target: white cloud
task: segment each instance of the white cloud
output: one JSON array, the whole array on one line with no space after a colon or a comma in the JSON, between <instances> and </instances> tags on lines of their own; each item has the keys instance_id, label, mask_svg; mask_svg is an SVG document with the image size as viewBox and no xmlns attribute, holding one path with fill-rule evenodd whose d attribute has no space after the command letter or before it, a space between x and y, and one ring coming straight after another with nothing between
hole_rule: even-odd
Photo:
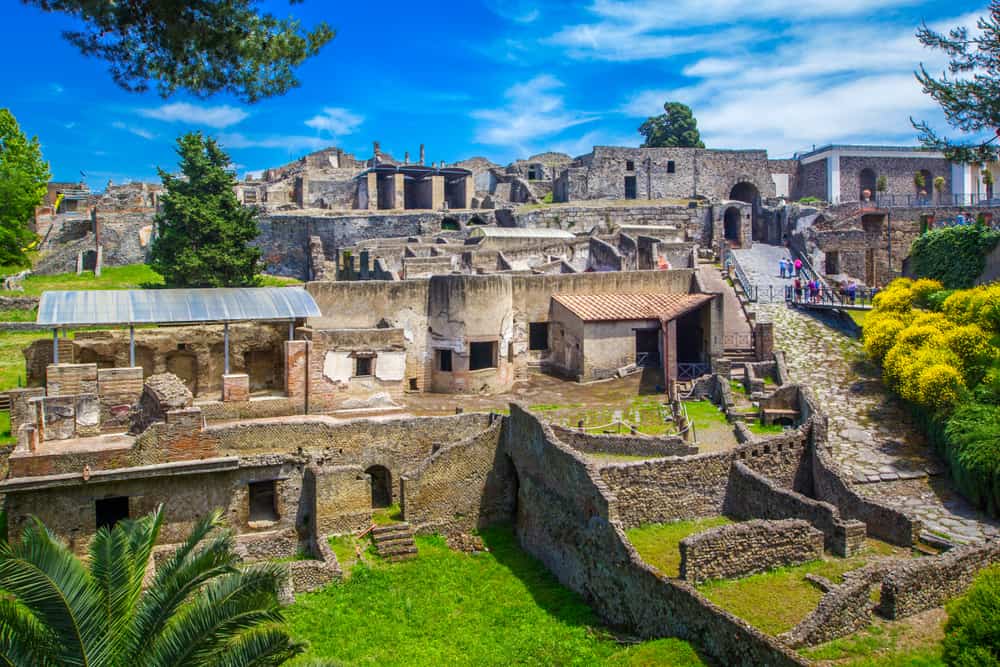
<instances>
[{"instance_id":1,"label":"white cloud","mask_svg":"<svg viewBox=\"0 0 1000 667\"><path fill-rule=\"evenodd\" d=\"M248 136L241 133L224 133L219 135L218 139L221 145L226 149L263 148L277 148L286 149L289 153L304 149L309 150L318 150L329 146L329 141L323 138L313 136L291 135Z\"/></svg>"},{"instance_id":2,"label":"white cloud","mask_svg":"<svg viewBox=\"0 0 1000 667\"><path fill-rule=\"evenodd\" d=\"M137 109L136 112L141 116L167 122L176 122L210 127L219 129L228 127L239 123L248 117L249 113L240 108L227 105L211 106L199 106L183 102L177 102L154 108Z\"/></svg>"},{"instance_id":3,"label":"white cloud","mask_svg":"<svg viewBox=\"0 0 1000 667\"><path fill-rule=\"evenodd\" d=\"M557 92L563 85L561 81L547 74L541 74L530 80L513 85L505 92L506 104L498 108L474 110L471 115L479 122L475 136L477 142L483 144L509 146L526 149L532 141L556 135L573 126L591 122L600 118L597 114L566 109L563 96Z\"/></svg>"},{"instance_id":4,"label":"white cloud","mask_svg":"<svg viewBox=\"0 0 1000 667\"><path fill-rule=\"evenodd\" d=\"M790 26L784 31L779 46L761 52L730 51L724 58L715 54L694 60L682 70L687 83L675 89L653 88L635 91L618 110L626 116L639 118L662 113L662 104L668 100L682 101L693 107L705 142L714 147L766 147L774 154L786 154L830 142L890 142L915 143L916 137L909 117L941 119L933 100L922 91L912 72L923 61L931 71L946 66L942 54L924 49L914 35L914 26L831 20ZM946 29L956 25L974 25L974 15L941 21L935 28ZM763 4L764 9L780 3L775 0ZM709 0L707 12L719 4ZM862 0L850 3L851 7L862 6Z\"/></svg>"},{"instance_id":5,"label":"white cloud","mask_svg":"<svg viewBox=\"0 0 1000 667\"><path fill-rule=\"evenodd\" d=\"M539 8L535 3L524 0L487 0L486 5L492 12L509 21L522 24L527 24L535 22L541 16L541 12Z\"/></svg>"},{"instance_id":6,"label":"white cloud","mask_svg":"<svg viewBox=\"0 0 1000 667\"><path fill-rule=\"evenodd\" d=\"M49 88L51 92L55 95L61 95L65 90L64 86L58 82L54 82L49 84Z\"/></svg>"},{"instance_id":7,"label":"white cloud","mask_svg":"<svg viewBox=\"0 0 1000 667\"><path fill-rule=\"evenodd\" d=\"M352 134L363 122L364 118L344 108L326 107L321 113L305 121L305 125L324 132L336 137Z\"/></svg>"},{"instance_id":8,"label":"white cloud","mask_svg":"<svg viewBox=\"0 0 1000 667\"><path fill-rule=\"evenodd\" d=\"M116 121L112 123L112 127L121 130L126 131L132 134L147 140L151 140L155 138L155 134L141 127L130 125L120 121Z\"/></svg>"}]
</instances>

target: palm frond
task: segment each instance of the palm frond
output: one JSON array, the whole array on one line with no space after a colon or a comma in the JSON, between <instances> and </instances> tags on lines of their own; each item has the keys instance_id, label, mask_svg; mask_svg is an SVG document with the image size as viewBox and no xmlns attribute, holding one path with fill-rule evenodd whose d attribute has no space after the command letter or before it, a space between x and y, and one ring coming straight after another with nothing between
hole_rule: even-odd
<instances>
[{"instance_id":1,"label":"palm frond","mask_svg":"<svg viewBox=\"0 0 1000 667\"><path fill-rule=\"evenodd\" d=\"M38 521L33 519L24 529L21 540L15 544L0 542L0 588L10 593L53 633L60 664L87 667L92 664L100 664L107 651L107 641L101 625L103 615L100 603L100 595L89 574L79 560Z\"/></svg>"},{"instance_id":2,"label":"palm frond","mask_svg":"<svg viewBox=\"0 0 1000 667\"><path fill-rule=\"evenodd\" d=\"M297 642L291 639L287 631L279 627L266 626L252 629L238 635L231 641L211 660L205 662L206 667L268 667L280 665L303 652L307 646L304 642Z\"/></svg>"},{"instance_id":3,"label":"palm frond","mask_svg":"<svg viewBox=\"0 0 1000 667\"><path fill-rule=\"evenodd\" d=\"M144 656L144 664L166 667L199 664L212 657L237 634L261 625L277 623L283 619L276 593L286 573L280 565L268 564L254 566L216 578L204 587L171 621Z\"/></svg>"},{"instance_id":4,"label":"palm frond","mask_svg":"<svg viewBox=\"0 0 1000 667\"><path fill-rule=\"evenodd\" d=\"M89 562L91 575L99 593L105 631L109 644L109 653L120 656L123 648L130 647L133 643L132 627L134 607L141 594L141 575L137 578L135 574L138 564L134 562L128 526L116 525L113 529L101 528L92 538L89 550L90 556Z\"/></svg>"},{"instance_id":5,"label":"palm frond","mask_svg":"<svg viewBox=\"0 0 1000 667\"><path fill-rule=\"evenodd\" d=\"M20 667L44 667L57 665L56 655L57 650L51 633L26 607L11 599L0 598L0 665L8 665Z\"/></svg>"}]
</instances>

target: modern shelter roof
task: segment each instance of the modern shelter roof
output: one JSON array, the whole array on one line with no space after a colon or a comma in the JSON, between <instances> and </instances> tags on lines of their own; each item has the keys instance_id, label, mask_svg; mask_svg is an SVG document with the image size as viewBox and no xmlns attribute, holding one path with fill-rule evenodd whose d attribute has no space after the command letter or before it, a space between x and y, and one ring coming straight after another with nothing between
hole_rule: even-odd
<instances>
[{"instance_id":1,"label":"modern shelter roof","mask_svg":"<svg viewBox=\"0 0 1000 667\"><path fill-rule=\"evenodd\" d=\"M491 238L532 238L555 239L574 239L575 235L568 231L556 229L542 228L498 227L476 227L469 234L470 238L482 237Z\"/></svg>"},{"instance_id":2,"label":"modern shelter roof","mask_svg":"<svg viewBox=\"0 0 1000 667\"><path fill-rule=\"evenodd\" d=\"M140 324L220 323L226 322L291 320L321 316L321 311L311 295L303 287L266 287L262 288L209 288L187 289L113 290L51 291L42 293L36 323L53 327Z\"/></svg>"},{"instance_id":3,"label":"modern shelter roof","mask_svg":"<svg viewBox=\"0 0 1000 667\"><path fill-rule=\"evenodd\" d=\"M583 321L673 320L696 309L715 297L711 294L639 293L628 294L556 294L551 297Z\"/></svg>"}]
</instances>

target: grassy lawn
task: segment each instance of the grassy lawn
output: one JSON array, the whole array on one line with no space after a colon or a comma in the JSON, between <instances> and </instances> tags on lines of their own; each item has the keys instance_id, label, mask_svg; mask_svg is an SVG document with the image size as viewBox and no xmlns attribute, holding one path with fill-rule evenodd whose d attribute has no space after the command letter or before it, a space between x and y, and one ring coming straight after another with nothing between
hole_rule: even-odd
<instances>
[{"instance_id":1,"label":"grassy lawn","mask_svg":"<svg viewBox=\"0 0 1000 667\"><path fill-rule=\"evenodd\" d=\"M754 420L747 423L749 430L756 435L774 435L782 433L785 430L783 426L776 424L764 425L758 420Z\"/></svg>"},{"instance_id":2,"label":"grassy lawn","mask_svg":"<svg viewBox=\"0 0 1000 667\"><path fill-rule=\"evenodd\" d=\"M776 635L791 629L815 609L823 593L805 578L806 574L820 575L836 583L842 583L844 573L862 567L874 556L893 555L903 557L911 556L911 552L874 540L868 540L869 548L863 553L847 558L827 557L798 566L775 569L769 572L738 579L720 580L707 582L697 587L707 598L765 632Z\"/></svg>"},{"instance_id":3,"label":"grassy lawn","mask_svg":"<svg viewBox=\"0 0 1000 667\"><path fill-rule=\"evenodd\" d=\"M25 363L22 349L35 340L51 338L51 333L46 331L24 332L16 332L2 331L0 335L0 391L25 385Z\"/></svg>"},{"instance_id":4,"label":"grassy lawn","mask_svg":"<svg viewBox=\"0 0 1000 667\"><path fill-rule=\"evenodd\" d=\"M374 509L372 517L373 521L376 525L388 525L402 521L402 516L399 503L395 503L387 507Z\"/></svg>"},{"instance_id":5,"label":"grassy lawn","mask_svg":"<svg viewBox=\"0 0 1000 667\"><path fill-rule=\"evenodd\" d=\"M845 311L854 322L859 326L863 327L868 313L868 311L850 310Z\"/></svg>"},{"instance_id":6,"label":"grassy lawn","mask_svg":"<svg viewBox=\"0 0 1000 667\"><path fill-rule=\"evenodd\" d=\"M90 270L79 274L71 273L51 275L32 275L23 280L24 292L19 292L0 293L18 296L39 296L42 292L52 290L111 289L134 289L163 286L163 278L146 264L136 264L123 266L107 267L102 270L101 276L97 277ZM261 276L263 286L280 286L300 283L297 279L272 276Z\"/></svg>"},{"instance_id":7,"label":"grassy lawn","mask_svg":"<svg viewBox=\"0 0 1000 667\"><path fill-rule=\"evenodd\" d=\"M612 433L629 434L629 425L635 425L640 434L659 436L676 433L674 422L663 419L671 416L669 408L663 404L665 397L661 394L638 394L623 398L619 405L587 406L581 403L553 404L541 404L531 405L529 409L547 421L564 424L570 427L576 427L581 420L587 428L607 426L606 430ZM620 413L620 418L628 425L615 426L616 413Z\"/></svg>"},{"instance_id":8,"label":"grassy lawn","mask_svg":"<svg viewBox=\"0 0 1000 667\"><path fill-rule=\"evenodd\" d=\"M851 635L818 646L801 649L799 654L822 665L840 665L852 667L943 667L940 644L944 634L943 627L947 617L943 609L936 609L893 623L878 619L868 628Z\"/></svg>"},{"instance_id":9,"label":"grassy lawn","mask_svg":"<svg viewBox=\"0 0 1000 667\"><path fill-rule=\"evenodd\" d=\"M710 528L732 523L727 517L719 516L704 519L674 522L666 524L652 524L638 527L626 531L627 536L644 561L658 569L667 576L679 577L680 556L679 547L680 541L691 535L702 532Z\"/></svg>"},{"instance_id":10,"label":"grassy lawn","mask_svg":"<svg viewBox=\"0 0 1000 667\"><path fill-rule=\"evenodd\" d=\"M302 596L285 611L294 636L310 641L310 652L290 665L307 665L313 659L331 659L342 665L673 665L681 667L705 665L689 644L676 640L661 640L625 648L616 643L582 599L558 583L541 564L520 550L509 527L485 530L483 537L491 552L473 555L451 552L440 537L418 537L419 558L410 561L388 564L373 556L355 566L348 580ZM340 541L334 550L353 550L353 546Z\"/></svg>"}]
</instances>

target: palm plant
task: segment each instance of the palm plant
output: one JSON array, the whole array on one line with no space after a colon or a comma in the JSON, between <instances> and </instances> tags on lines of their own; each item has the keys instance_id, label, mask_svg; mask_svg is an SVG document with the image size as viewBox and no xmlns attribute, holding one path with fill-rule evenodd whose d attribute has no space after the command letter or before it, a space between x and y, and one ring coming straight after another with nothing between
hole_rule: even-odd
<instances>
[{"instance_id":1,"label":"palm plant","mask_svg":"<svg viewBox=\"0 0 1000 667\"><path fill-rule=\"evenodd\" d=\"M27 666L131 667L204 666L232 667L277 665L303 651L305 645L293 641L283 627L277 592L286 572L279 564L265 564L239 567L232 534L222 528L221 513L217 511L198 522L182 545L158 566L148 588L143 592L143 582L164 517L162 506L148 516L98 530L90 544L86 562L78 558L36 518L26 526L18 543L0 541L0 654L0 665Z\"/></svg>"}]
</instances>

